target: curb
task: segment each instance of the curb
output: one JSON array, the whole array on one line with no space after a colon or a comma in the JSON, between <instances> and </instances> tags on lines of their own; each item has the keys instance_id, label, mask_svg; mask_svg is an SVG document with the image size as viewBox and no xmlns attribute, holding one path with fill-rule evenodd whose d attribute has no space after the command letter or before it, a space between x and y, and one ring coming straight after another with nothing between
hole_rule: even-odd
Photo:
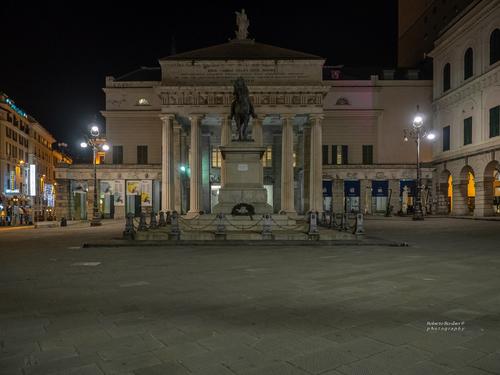
<instances>
[{"instance_id":1,"label":"curb","mask_svg":"<svg viewBox=\"0 0 500 375\"><path fill-rule=\"evenodd\" d=\"M364 240L297 240L254 240L242 241L220 240L208 241L184 240L175 240L141 241L125 240L107 241L91 243L83 243L82 248L104 248L111 247L115 248L122 247L173 247L196 246L212 246L225 247L229 246L233 247L238 246L312 246L327 246L331 247L340 246L379 246L402 247L407 247L408 243L402 242L388 241L372 239Z\"/></svg>"}]
</instances>

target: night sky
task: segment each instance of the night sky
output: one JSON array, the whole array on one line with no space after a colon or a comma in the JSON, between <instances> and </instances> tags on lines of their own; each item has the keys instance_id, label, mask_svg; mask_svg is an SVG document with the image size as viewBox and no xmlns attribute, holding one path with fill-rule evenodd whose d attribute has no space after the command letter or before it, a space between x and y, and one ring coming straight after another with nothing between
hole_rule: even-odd
<instances>
[{"instance_id":1,"label":"night sky","mask_svg":"<svg viewBox=\"0 0 500 375\"><path fill-rule=\"evenodd\" d=\"M36 118L60 141L68 142L72 150L76 152L78 143L89 124L104 106L103 86L107 75L119 76L142 66L157 66L157 60L170 54L173 36L176 52L182 52L225 42L234 37L235 23L235 10L245 9L250 21L250 38L260 42L320 55L327 58L327 65L393 67L396 63L397 23L397 0L354 2L342 2L332 1L327 4L305 2L308 8L299 8L290 2L225 1L183 2L122 1L28 2L16 0L4 0L2 6L1 28L2 34L2 51L0 55L0 89L16 101L17 105Z\"/></svg>"}]
</instances>

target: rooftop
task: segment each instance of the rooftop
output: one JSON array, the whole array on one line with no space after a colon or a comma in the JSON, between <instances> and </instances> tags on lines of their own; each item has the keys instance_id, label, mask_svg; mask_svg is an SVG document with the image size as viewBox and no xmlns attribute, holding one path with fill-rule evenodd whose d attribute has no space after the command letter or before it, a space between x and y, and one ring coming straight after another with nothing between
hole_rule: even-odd
<instances>
[{"instance_id":1,"label":"rooftop","mask_svg":"<svg viewBox=\"0 0 500 375\"><path fill-rule=\"evenodd\" d=\"M160 61L165 61L186 60L190 61L195 60L323 60L322 57L315 55L256 42L248 39L242 40L236 39L225 43L195 50L176 54L162 58Z\"/></svg>"},{"instance_id":2,"label":"rooftop","mask_svg":"<svg viewBox=\"0 0 500 375\"><path fill-rule=\"evenodd\" d=\"M161 81L161 71L160 67L145 67L143 66L138 69L131 72L125 74L115 79L115 81L123 81L127 82L132 81L140 81L138 82L147 81Z\"/></svg>"}]
</instances>

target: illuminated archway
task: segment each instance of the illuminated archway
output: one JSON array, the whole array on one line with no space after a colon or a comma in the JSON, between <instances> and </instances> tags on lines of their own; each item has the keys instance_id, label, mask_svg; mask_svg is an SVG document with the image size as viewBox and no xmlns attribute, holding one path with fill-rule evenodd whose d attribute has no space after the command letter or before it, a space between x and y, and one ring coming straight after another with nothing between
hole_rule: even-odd
<instances>
[{"instance_id":1,"label":"illuminated archway","mask_svg":"<svg viewBox=\"0 0 500 375\"><path fill-rule=\"evenodd\" d=\"M470 171L468 172L467 181L467 197L470 198L475 198L476 195L475 190L475 183L474 174Z\"/></svg>"},{"instance_id":2,"label":"illuminated archway","mask_svg":"<svg viewBox=\"0 0 500 375\"><path fill-rule=\"evenodd\" d=\"M453 175L449 174L447 184L447 195L449 207L449 212L451 212L453 205L453 181L452 176Z\"/></svg>"},{"instance_id":3,"label":"illuminated archway","mask_svg":"<svg viewBox=\"0 0 500 375\"><path fill-rule=\"evenodd\" d=\"M484 175L484 192L485 210L484 215L500 214L500 163L494 160L488 163L485 168Z\"/></svg>"}]
</instances>

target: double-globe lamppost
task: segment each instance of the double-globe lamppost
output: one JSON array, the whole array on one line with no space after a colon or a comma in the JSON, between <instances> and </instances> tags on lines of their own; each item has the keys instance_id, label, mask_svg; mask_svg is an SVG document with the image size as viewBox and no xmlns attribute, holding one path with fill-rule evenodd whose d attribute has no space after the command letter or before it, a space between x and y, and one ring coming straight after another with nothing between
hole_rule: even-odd
<instances>
[{"instance_id":1,"label":"double-globe lamppost","mask_svg":"<svg viewBox=\"0 0 500 375\"><path fill-rule=\"evenodd\" d=\"M417 112L414 118L412 124L412 128L404 130L404 141L408 142L410 138L414 140L416 144L417 154L417 161L416 165L417 171L417 176L416 187L417 189L413 216L413 220L424 220L424 217L422 209L422 188L421 179L420 156L420 145L422 139L427 139L431 141L435 139L435 133L433 133L431 129L424 129L424 120L422 114L419 113L419 107L417 104Z\"/></svg>"},{"instance_id":2,"label":"double-globe lamppost","mask_svg":"<svg viewBox=\"0 0 500 375\"><path fill-rule=\"evenodd\" d=\"M96 163L97 153L100 149L105 152L109 150L109 145L106 144L104 140L99 138L100 131L98 125L92 125L90 131L90 135L85 142L81 142L80 146L83 148L91 147L93 151L93 161L94 183L94 193L93 210L93 214L92 219L90 223L91 226L101 226L101 218L99 212L98 202L97 183L97 172Z\"/></svg>"}]
</instances>

